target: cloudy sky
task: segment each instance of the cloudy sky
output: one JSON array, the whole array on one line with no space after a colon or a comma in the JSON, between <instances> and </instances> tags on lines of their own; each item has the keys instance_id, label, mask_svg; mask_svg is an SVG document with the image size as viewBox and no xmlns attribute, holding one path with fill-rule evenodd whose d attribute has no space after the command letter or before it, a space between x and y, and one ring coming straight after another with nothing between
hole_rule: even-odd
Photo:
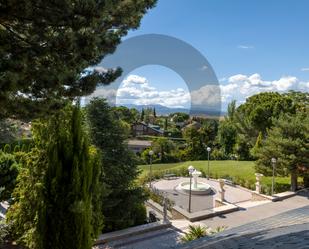
<instances>
[{"instance_id":1,"label":"cloudy sky","mask_svg":"<svg viewBox=\"0 0 309 249\"><path fill-rule=\"evenodd\" d=\"M158 104L169 107L174 107L190 109L190 102L191 98L188 89L186 85L180 77L172 72L166 72L169 69L157 67L152 66L149 70L153 70L160 71L158 75L162 75L170 74L170 78L174 78L174 82L178 82L178 84L173 84L172 88L165 79L157 79L161 77L153 77L151 83L146 77L136 74L131 74L124 79L121 85L116 94L116 104L119 105L127 104L146 105L151 105ZM161 74L161 72L165 72L166 74ZM161 86L164 84L164 87Z\"/></svg>"},{"instance_id":2,"label":"cloudy sky","mask_svg":"<svg viewBox=\"0 0 309 249\"><path fill-rule=\"evenodd\" d=\"M159 0L157 6L148 13L143 19L139 29L131 32L124 39L143 34L149 34L153 33L169 35L180 39L190 44L201 52L211 64L220 82L220 97L212 87L206 86L190 94L184 81L174 72L169 69L156 65L142 67L132 72L121 82L121 86L117 92L108 92L117 96L116 103L121 104L131 103L138 104L160 104L171 107L182 107L189 108L191 102L203 104L205 97L211 102L220 99L224 110L229 102L235 98L240 105L248 96L265 91L276 91L283 92L291 90L309 91L309 17L308 13L309 1L305 0L281 0L249 0L197 0L193 1L185 0Z\"/></svg>"}]
</instances>

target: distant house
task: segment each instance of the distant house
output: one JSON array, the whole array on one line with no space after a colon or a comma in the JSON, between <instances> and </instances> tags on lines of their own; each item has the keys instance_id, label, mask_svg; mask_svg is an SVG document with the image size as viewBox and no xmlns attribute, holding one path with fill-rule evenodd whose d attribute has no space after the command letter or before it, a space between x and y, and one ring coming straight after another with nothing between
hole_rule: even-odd
<instances>
[{"instance_id":1,"label":"distant house","mask_svg":"<svg viewBox=\"0 0 309 249\"><path fill-rule=\"evenodd\" d=\"M160 126L149 124L147 124L143 122L136 122L131 126L132 130L132 134L134 137L139 136L145 135L156 136L163 136L164 132L164 131L160 129Z\"/></svg>"},{"instance_id":2,"label":"distant house","mask_svg":"<svg viewBox=\"0 0 309 249\"><path fill-rule=\"evenodd\" d=\"M135 153L140 153L144 150L151 147L152 143L151 141L143 140L128 140L128 148Z\"/></svg>"}]
</instances>

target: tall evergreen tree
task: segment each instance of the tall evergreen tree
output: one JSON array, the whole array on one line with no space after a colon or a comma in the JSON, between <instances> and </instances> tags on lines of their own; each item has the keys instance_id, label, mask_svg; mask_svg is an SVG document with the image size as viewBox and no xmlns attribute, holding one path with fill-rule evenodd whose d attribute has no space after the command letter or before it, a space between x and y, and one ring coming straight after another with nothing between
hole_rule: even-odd
<instances>
[{"instance_id":1,"label":"tall evergreen tree","mask_svg":"<svg viewBox=\"0 0 309 249\"><path fill-rule=\"evenodd\" d=\"M77 106L72 109L68 108L54 116L51 120L34 124L34 131L35 147L25 158L25 164L18 178L18 184L15 190L15 204L9 209L8 220L12 221L14 230L18 239L32 249L90 249L93 242L101 228L103 217L99 211L102 204L99 200L101 192L99 188L100 166L98 162L98 154L90 148L82 126L80 110Z\"/></svg>"},{"instance_id":2,"label":"tall evergreen tree","mask_svg":"<svg viewBox=\"0 0 309 249\"><path fill-rule=\"evenodd\" d=\"M262 132L259 132L259 134L256 140L255 146L251 149L251 152L252 156L256 157L257 150L258 152L261 147L263 142L263 137Z\"/></svg>"},{"instance_id":3,"label":"tall evergreen tree","mask_svg":"<svg viewBox=\"0 0 309 249\"><path fill-rule=\"evenodd\" d=\"M114 81L119 74L121 70L91 70L85 71L86 68L95 66L107 55L113 52L123 36L127 34L128 30L137 28L142 17L148 9L154 6L155 0L112 0L101 1L85 0L81 1L71 0L55 0L51 1L33 0L12 0L8 1L1 1L0 10L0 116L22 116L29 117L39 113L44 114L62 106L61 98L72 98L89 94L93 92L97 84L107 84Z\"/></svg>"},{"instance_id":4,"label":"tall evergreen tree","mask_svg":"<svg viewBox=\"0 0 309 249\"><path fill-rule=\"evenodd\" d=\"M236 107L236 100L233 100L228 106L226 119L231 121L233 122L235 117Z\"/></svg>"},{"instance_id":5,"label":"tall evergreen tree","mask_svg":"<svg viewBox=\"0 0 309 249\"><path fill-rule=\"evenodd\" d=\"M116 118L115 114L104 99L93 99L86 108L89 125L93 143L101 150L102 156L102 182L106 183L107 194L103 200L103 204L102 209L104 217L104 231L110 231L144 223L146 217L146 213L144 205L146 198L145 194L141 188L135 185L135 181L139 173L139 170L136 163L135 155L129 151L125 142L129 134L123 126L121 121Z\"/></svg>"},{"instance_id":6,"label":"tall evergreen tree","mask_svg":"<svg viewBox=\"0 0 309 249\"><path fill-rule=\"evenodd\" d=\"M164 131L167 131L168 127L168 117L166 117L164 121Z\"/></svg>"},{"instance_id":7,"label":"tall evergreen tree","mask_svg":"<svg viewBox=\"0 0 309 249\"><path fill-rule=\"evenodd\" d=\"M140 118L142 122L143 122L145 118L145 114L144 107L141 112L141 118Z\"/></svg>"}]
</instances>

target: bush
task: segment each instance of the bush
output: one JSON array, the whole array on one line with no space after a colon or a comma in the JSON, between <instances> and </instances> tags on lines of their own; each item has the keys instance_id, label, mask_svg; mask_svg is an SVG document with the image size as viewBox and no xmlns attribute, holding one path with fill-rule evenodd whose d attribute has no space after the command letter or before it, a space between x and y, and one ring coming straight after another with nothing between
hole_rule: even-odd
<instances>
[{"instance_id":1,"label":"bush","mask_svg":"<svg viewBox=\"0 0 309 249\"><path fill-rule=\"evenodd\" d=\"M165 154L164 157L163 156L160 162L163 163L172 163L179 162L180 160L180 158L178 158L177 154Z\"/></svg>"},{"instance_id":2,"label":"bush","mask_svg":"<svg viewBox=\"0 0 309 249\"><path fill-rule=\"evenodd\" d=\"M181 239L182 242L187 242L201 238L206 236L210 234L208 231L208 227L199 225L189 225L189 231L185 233L185 234Z\"/></svg>"},{"instance_id":3,"label":"bush","mask_svg":"<svg viewBox=\"0 0 309 249\"><path fill-rule=\"evenodd\" d=\"M275 182L274 189L274 193L279 193L287 191L291 190L290 189L290 184L286 183L281 183ZM271 189L272 187L271 182L270 184L264 185L262 185L261 191L262 193L267 195L271 195Z\"/></svg>"},{"instance_id":4,"label":"bush","mask_svg":"<svg viewBox=\"0 0 309 249\"><path fill-rule=\"evenodd\" d=\"M11 198L12 191L14 190L16 184L16 180L18 173L19 165L16 160L14 156L14 155L6 153L0 150L0 188L2 189L0 192L0 201L7 200Z\"/></svg>"},{"instance_id":5,"label":"bush","mask_svg":"<svg viewBox=\"0 0 309 249\"><path fill-rule=\"evenodd\" d=\"M4 222L4 220L1 220L0 223L0 245L6 241L4 240L7 240L9 236L10 232L10 225Z\"/></svg>"},{"instance_id":6,"label":"bush","mask_svg":"<svg viewBox=\"0 0 309 249\"><path fill-rule=\"evenodd\" d=\"M211 156L211 158L215 160L224 160L228 159L222 151L216 148L212 151Z\"/></svg>"},{"instance_id":7,"label":"bush","mask_svg":"<svg viewBox=\"0 0 309 249\"><path fill-rule=\"evenodd\" d=\"M134 212L132 212L134 216L133 221L134 219L134 225L141 225L146 223L147 219L147 213L146 206L144 204L138 203L137 202Z\"/></svg>"},{"instance_id":8,"label":"bush","mask_svg":"<svg viewBox=\"0 0 309 249\"><path fill-rule=\"evenodd\" d=\"M181 236L181 241L185 243L194 240L204 237L213 235L214 234L224 231L227 227L223 226L219 226L214 229L210 229L206 226L196 225L189 225L189 231L185 233L185 234L182 238Z\"/></svg>"},{"instance_id":9,"label":"bush","mask_svg":"<svg viewBox=\"0 0 309 249\"><path fill-rule=\"evenodd\" d=\"M0 143L0 149L1 149L6 152L6 150L7 149L9 149L8 153L12 153L15 147L15 146L19 146L20 148L24 147L27 152L34 146L32 138L22 138L24 139L17 140L9 144ZM7 147L6 149L5 148L6 147Z\"/></svg>"},{"instance_id":10,"label":"bush","mask_svg":"<svg viewBox=\"0 0 309 249\"><path fill-rule=\"evenodd\" d=\"M158 190L152 190L148 188L146 188L145 191L147 191L148 194L150 199L155 202L162 206L164 205L164 194L162 193ZM171 200L167 198L166 197L167 205L167 209L171 211L173 206L176 204Z\"/></svg>"}]
</instances>

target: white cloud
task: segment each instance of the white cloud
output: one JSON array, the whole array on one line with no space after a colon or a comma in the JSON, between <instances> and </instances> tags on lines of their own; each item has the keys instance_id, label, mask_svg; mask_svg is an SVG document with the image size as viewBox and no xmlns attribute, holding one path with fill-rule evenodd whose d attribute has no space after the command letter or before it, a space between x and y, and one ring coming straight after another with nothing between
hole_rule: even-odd
<instances>
[{"instance_id":1,"label":"white cloud","mask_svg":"<svg viewBox=\"0 0 309 249\"><path fill-rule=\"evenodd\" d=\"M153 105L158 104L169 107L173 107L188 108L190 105L190 93L181 88L173 89L167 91L162 91L150 85L147 79L143 77L136 75L129 75L122 83L117 92L116 97L116 103L119 105L127 104L146 105Z\"/></svg>"},{"instance_id":2,"label":"white cloud","mask_svg":"<svg viewBox=\"0 0 309 249\"><path fill-rule=\"evenodd\" d=\"M91 98L98 97L102 98L106 98L110 104L115 104L115 99L117 91L114 89L109 89L101 87L99 88L98 88L90 95L85 97L84 99L84 103L87 104Z\"/></svg>"},{"instance_id":3,"label":"white cloud","mask_svg":"<svg viewBox=\"0 0 309 249\"><path fill-rule=\"evenodd\" d=\"M191 92L192 104L195 105L201 105L214 106L219 104L221 100L220 89L221 88L217 85L205 85L199 89Z\"/></svg>"},{"instance_id":4,"label":"white cloud","mask_svg":"<svg viewBox=\"0 0 309 249\"><path fill-rule=\"evenodd\" d=\"M132 84L143 84L147 83L147 79L144 77L143 77L136 75L130 75L124 80L123 81L124 86L128 86Z\"/></svg>"},{"instance_id":5,"label":"white cloud","mask_svg":"<svg viewBox=\"0 0 309 249\"><path fill-rule=\"evenodd\" d=\"M272 91L281 92L285 92L290 90L309 91L309 82L303 82L293 76L284 76L277 80L263 80L260 74L256 73L248 76L241 74L234 75L229 78L227 84L221 84L221 92L223 104L228 103L234 99L240 103L248 97L261 92Z\"/></svg>"},{"instance_id":6,"label":"white cloud","mask_svg":"<svg viewBox=\"0 0 309 249\"><path fill-rule=\"evenodd\" d=\"M251 45L238 45L237 47L241 49L252 49L255 47Z\"/></svg>"},{"instance_id":7,"label":"white cloud","mask_svg":"<svg viewBox=\"0 0 309 249\"><path fill-rule=\"evenodd\" d=\"M238 74L230 77L229 77L228 81L231 83L241 81L243 81L247 79L247 76L246 75Z\"/></svg>"},{"instance_id":8,"label":"white cloud","mask_svg":"<svg viewBox=\"0 0 309 249\"><path fill-rule=\"evenodd\" d=\"M309 67L305 68L301 68L301 71L309 71Z\"/></svg>"},{"instance_id":9,"label":"white cloud","mask_svg":"<svg viewBox=\"0 0 309 249\"><path fill-rule=\"evenodd\" d=\"M245 99L257 93L270 91L285 92L291 90L295 90L307 92L309 91L309 82L300 81L299 79L293 76L284 76L276 80L264 80L260 74L256 73L251 75L238 74L228 77L219 85L206 85L197 90L192 91L191 94L186 90L182 88L178 88L169 90L161 90L158 88L151 85L145 77L134 75L130 75L123 81L118 90L105 88L99 88L89 97L104 97L108 99L110 103L121 105L125 104L148 105L153 105L158 104L169 107L189 108L192 100L192 105L199 105L211 107L222 103L223 109L225 109L227 104L234 100L239 104L243 103Z\"/></svg>"},{"instance_id":10,"label":"white cloud","mask_svg":"<svg viewBox=\"0 0 309 249\"><path fill-rule=\"evenodd\" d=\"M295 77L287 76L289 77L284 77L276 81L273 81L272 84L278 91L286 91L290 89L292 89L290 88L298 83L298 79Z\"/></svg>"}]
</instances>

